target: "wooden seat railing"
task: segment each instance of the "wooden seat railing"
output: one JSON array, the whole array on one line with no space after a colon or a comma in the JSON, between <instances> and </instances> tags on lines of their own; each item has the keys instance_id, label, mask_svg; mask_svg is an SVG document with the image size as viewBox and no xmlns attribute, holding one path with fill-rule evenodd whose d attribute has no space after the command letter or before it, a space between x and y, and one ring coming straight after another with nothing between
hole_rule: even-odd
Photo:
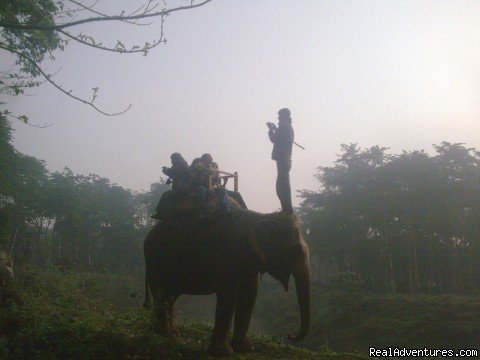
<instances>
[{"instance_id":1,"label":"wooden seat railing","mask_svg":"<svg viewBox=\"0 0 480 360\"><path fill-rule=\"evenodd\" d=\"M217 173L222 175L224 175L219 178L223 180L223 186L226 186L228 179L233 178L234 180L234 191L238 193L238 174L237 172L231 173L219 170L215 170ZM211 191L213 187L212 180L212 175L209 175L209 181L208 185L209 191Z\"/></svg>"}]
</instances>

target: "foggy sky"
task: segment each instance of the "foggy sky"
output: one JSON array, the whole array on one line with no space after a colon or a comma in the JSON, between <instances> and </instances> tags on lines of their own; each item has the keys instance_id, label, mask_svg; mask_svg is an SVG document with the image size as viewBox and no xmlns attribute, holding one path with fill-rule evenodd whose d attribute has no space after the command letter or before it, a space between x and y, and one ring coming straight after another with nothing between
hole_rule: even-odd
<instances>
[{"instance_id":1,"label":"foggy sky","mask_svg":"<svg viewBox=\"0 0 480 360\"><path fill-rule=\"evenodd\" d=\"M106 53L71 43L63 53L56 53L57 61L43 66L51 72L62 69L54 78L64 87L88 98L93 87L100 87L98 105L108 111L117 111L132 103L132 109L119 117L108 118L61 94L49 84L43 85L34 95L6 99L11 110L29 115L32 123L54 123L50 128L41 130L14 122L15 147L21 151L46 161L49 170L60 170L66 166L79 173L95 173L132 190L145 189L161 175L161 167L169 164L169 155L179 150L189 161L205 152L211 152L221 169L239 172L241 192L250 208L261 211L276 211L280 206L275 194L276 167L270 156L272 146L268 139L266 121L276 122L278 110L283 107L291 108L296 138L307 150L293 149L292 193L300 189L318 189L318 183L313 177L316 167L332 165L342 143L357 143L363 147L377 145L390 147L390 152L421 149L432 152L432 145L442 141L461 142L480 149L480 1L410 1L406 0L388 1L237 1L215 0L203 7L169 16L166 22L167 45L155 48L148 56ZM83 26L80 30L107 44L114 44L118 38L126 45L156 39L160 26L141 27L110 23ZM137 2L104 0L99 5L102 10L134 9ZM9 64L2 53L2 68Z\"/></svg>"}]
</instances>

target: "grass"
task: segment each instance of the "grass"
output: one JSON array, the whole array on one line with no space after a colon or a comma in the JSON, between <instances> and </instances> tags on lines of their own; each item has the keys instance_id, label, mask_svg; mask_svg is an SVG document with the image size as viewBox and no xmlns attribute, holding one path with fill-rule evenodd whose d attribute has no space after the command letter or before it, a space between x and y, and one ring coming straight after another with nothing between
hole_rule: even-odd
<instances>
[{"instance_id":1,"label":"grass","mask_svg":"<svg viewBox=\"0 0 480 360\"><path fill-rule=\"evenodd\" d=\"M0 358L13 359L164 359L200 359L209 358L204 351L212 329L212 323L185 321L178 323L181 336L176 339L165 338L152 332L150 312L139 307L141 290L137 281L125 276L64 272L51 268L26 267L17 273L16 290L23 301L22 306L12 302L0 308ZM252 338L257 349L256 354L234 355L230 359L358 359L362 357L350 354L336 354L327 349L317 352L298 348L285 343L279 338L257 335Z\"/></svg>"},{"instance_id":2,"label":"grass","mask_svg":"<svg viewBox=\"0 0 480 360\"><path fill-rule=\"evenodd\" d=\"M52 268L26 267L17 272L16 288L23 305L8 304L0 308L0 359L209 359L205 352L212 329L212 323L184 319L197 314L211 320L211 299L185 297L185 302L180 301L178 312L184 316L176 322L181 335L175 340L164 338L151 331L151 313L140 306L143 299L143 284L140 278L116 275L67 272ZM230 359L359 359L368 354L368 347L447 348L477 348L480 343L480 296L432 295L383 295L362 293L354 288L328 288L312 287L312 324L310 334L300 344L303 348L291 346L282 340L283 335L296 330L300 322L294 288L285 294L278 283L264 280L255 311L257 321L266 332L277 336L252 335L257 350L255 354L235 355Z\"/></svg>"},{"instance_id":3,"label":"grass","mask_svg":"<svg viewBox=\"0 0 480 360\"><path fill-rule=\"evenodd\" d=\"M386 295L363 293L355 289L342 289L323 288L315 286L312 290L312 324L310 333L301 344L310 349L320 349L326 346L335 351L358 352L366 355L370 346L378 348L396 347L403 348L458 348L478 349L480 342L480 296L439 295L417 295L395 294ZM294 290L289 295L275 289L260 297L257 306L257 313L262 314L265 323L270 323L269 333L283 334L292 327L292 322L298 322L298 308L295 303Z\"/></svg>"}]
</instances>

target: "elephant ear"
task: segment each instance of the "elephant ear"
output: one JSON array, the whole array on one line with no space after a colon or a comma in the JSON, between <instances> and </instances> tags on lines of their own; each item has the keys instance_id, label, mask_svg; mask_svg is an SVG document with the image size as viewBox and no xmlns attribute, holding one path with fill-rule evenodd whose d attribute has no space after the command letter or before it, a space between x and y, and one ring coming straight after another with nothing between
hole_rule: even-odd
<instances>
[{"instance_id":1,"label":"elephant ear","mask_svg":"<svg viewBox=\"0 0 480 360\"><path fill-rule=\"evenodd\" d=\"M293 242L280 247L279 247L276 252L269 257L266 265L266 269L268 273L281 282L286 292L288 291L289 281L291 275L296 271L296 265L303 263L305 256L305 250L302 243L298 242Z\"/></svg>"},{"instance_id":2,"label":"elephant ear","mask_svg":"<svg viewBox=\"0 0 480 360\"><path fill-rule=\"evenodd\" d=\"M260 266L262 273L266 272L266 265L275 248L275 239L278 239L280 236L280 228L279 224L274 221L268 220L262 220L255 223L252 228L251 233L251 239L255 254Z\"/></svg>"},{"instance_id":3,"label":"elephant ear","mask_svg":"<svg viewBox=\"0 0 480 360\"><path fill-rule=\"evenodd\" d=\"M281 283L285 290L288 291L290 276L292 272L292 266L291 264L294 253L299 252L298 247L299 243L285 243L286 234L282 234L282 228L280 222L269 220L263 220L254 224L252 231L253 246L255 250L257 261L258 262L262 273L267 272Z\"/></svg>"}]
</instances>

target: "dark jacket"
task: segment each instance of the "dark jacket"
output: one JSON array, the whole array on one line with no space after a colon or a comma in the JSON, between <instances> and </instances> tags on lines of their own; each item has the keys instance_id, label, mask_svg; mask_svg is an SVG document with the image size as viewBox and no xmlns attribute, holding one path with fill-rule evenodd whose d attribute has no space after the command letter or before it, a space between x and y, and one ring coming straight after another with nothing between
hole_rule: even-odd
<instances>
[{"instance_id":1,"label":"dark jacket","mask_svg":"<svg viewBox=\"0 0 480 360\"><path fill-rule=\"evenodd\" d=\"M172 189L182 192L188 192L190 189L190 182L191 172L190 168L187 163L186 166L181 165L173 166L169 168L165 168L164 174L170 177L173 181L172 185Z\"/></svg>"},{"instance_id":2,"label":"dark jacket","mask_svg":"<svg viewBox=\"0 0 480 360\"><path fill-rule=\"evenodd\" d=\"M192 178L192 185L194 189L199 186L203 186L208 187L209 183L209 176L212 176L212 187L216 187L221 184L221 180L218 173L218 166L216 162L213 162L208 166L203 162L201 158L195 158L192 162L191 166Z\"/></svg>"},{"instance_id":3,"label":"dark jacket","mask_svg":"<svg viewBox=\"0 0 480 360\"><path fill-rule=\"evenodd\" d=\"M294 131L291 123L281 122L279 126L275 131L269 131L269 137L272 143L274 144L272 152L272 159L276 161L283 159L290 159L292 154L292 149L294 138Z\"/></svg>"}]
</instances>

